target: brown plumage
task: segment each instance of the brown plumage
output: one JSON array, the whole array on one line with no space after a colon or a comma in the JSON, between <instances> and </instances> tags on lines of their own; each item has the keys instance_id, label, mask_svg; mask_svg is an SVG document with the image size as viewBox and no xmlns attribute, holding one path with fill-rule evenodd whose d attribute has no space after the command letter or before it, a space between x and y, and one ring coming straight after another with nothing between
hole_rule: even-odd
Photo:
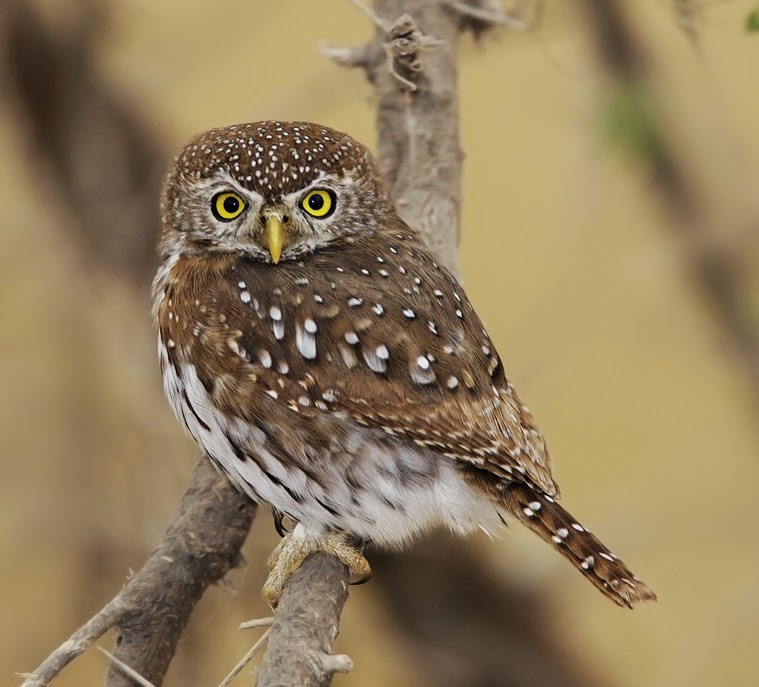
<instances>
[{"instance_id":1,"label":"brown plumage","mask_svg":"<svg viewBox=\"0 0 759 687\"><path fill-rule=\"evenodd\" d=\"M515 516L563 554L605 594L625 607L654 595L592 535L559 506L550 457L532 417L508 381L494 346L462 288L394 211L370 153L346 135L314 124L265 122L209 131L190 143L177 159L165 186L163 206L162 264L153 289L164 383L174 411L190 433L239 488L297 522L297 537L311 544L332 536L354 538L396 548L429 528L442 525L458 532L494 528L506 516Z\"/></svg>"}]
</instances>

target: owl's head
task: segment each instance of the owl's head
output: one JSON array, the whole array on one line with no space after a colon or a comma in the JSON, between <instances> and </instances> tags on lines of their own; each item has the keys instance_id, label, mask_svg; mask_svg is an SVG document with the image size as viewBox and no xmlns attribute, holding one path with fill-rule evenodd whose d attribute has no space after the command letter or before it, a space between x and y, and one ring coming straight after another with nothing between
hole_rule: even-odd
<instances>
[{"instance_id":1,"label":"owl's head","mask_svg":"<svg viewBox=\"0 0 759 687\"><path fill-rule=\"evenodd\" d=\"M345 134L313 123L264 121L209 130L190 141L176 159L164 185L162 204L162 254L201 250L240 251L265 262L293 259L355 234L376 231L379 217L394 212L374 159L365 147Z\"/></svg>"}]
</instances>

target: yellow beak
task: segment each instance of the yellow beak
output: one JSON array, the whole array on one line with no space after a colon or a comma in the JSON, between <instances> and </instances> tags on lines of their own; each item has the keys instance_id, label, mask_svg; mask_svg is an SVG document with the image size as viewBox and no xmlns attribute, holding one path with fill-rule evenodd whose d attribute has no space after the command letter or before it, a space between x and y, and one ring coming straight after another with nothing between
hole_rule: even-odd
<instances>
[{"instance_id":1,"label":"yellow beak","mask_svg":"<svg viewBox=\"0 0 759 687\"><path fill-rule=\"evenodd\" d=\"M280 218L275 215L269 215L266 220L266 240L273 262L277 264L280 258L284 241L284 228Z\"/></svg>"}]
</instances>

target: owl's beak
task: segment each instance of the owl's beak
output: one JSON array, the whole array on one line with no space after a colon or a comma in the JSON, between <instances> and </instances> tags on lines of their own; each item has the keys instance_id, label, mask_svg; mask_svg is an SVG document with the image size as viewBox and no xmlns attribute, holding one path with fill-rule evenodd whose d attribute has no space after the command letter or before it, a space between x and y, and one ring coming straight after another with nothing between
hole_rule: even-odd
<instances>
[{"instance_id":1,"label":"owl's beak","mask_svg":"<svg viewBox=\"0 0 759 687\"><path fill-rule=\"evenodd\" d=\"M266 218L265 236L267 245L273 261L276 265L279 262L284 242L284 229L281 218L278 214L269 214Z\"/></svg>"}]
</instances>

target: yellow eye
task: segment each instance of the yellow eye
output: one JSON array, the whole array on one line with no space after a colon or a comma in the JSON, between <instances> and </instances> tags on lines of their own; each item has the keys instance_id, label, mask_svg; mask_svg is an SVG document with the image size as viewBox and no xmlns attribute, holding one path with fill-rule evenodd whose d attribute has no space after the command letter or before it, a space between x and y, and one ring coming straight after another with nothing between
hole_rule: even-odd
<instances>
[{"instance_id":1,"label":"yellow eye","mask_svg":"<svg viewBox=\"0 0 759 687\"><path fill-rule=\"evenodd\" d=\"M303 199L301 204L304 210L310 215L316 218L325 218L333 212L335 207L335 194L330 190L316 189L309 192Z\"/></svg>"},{"instance_id":2,"label":"yellow eye","mask_svg":"<svg viewBox=\"0 0 759 687\"><path fill-rule=\"evenodd\" d=\"M212 211L217 220L224 221L230 221L236 218L245 210L246 206L245 202L238 194L231 192L222 192L214 196L212 200Z\"/></svg>"}]
</instances>

